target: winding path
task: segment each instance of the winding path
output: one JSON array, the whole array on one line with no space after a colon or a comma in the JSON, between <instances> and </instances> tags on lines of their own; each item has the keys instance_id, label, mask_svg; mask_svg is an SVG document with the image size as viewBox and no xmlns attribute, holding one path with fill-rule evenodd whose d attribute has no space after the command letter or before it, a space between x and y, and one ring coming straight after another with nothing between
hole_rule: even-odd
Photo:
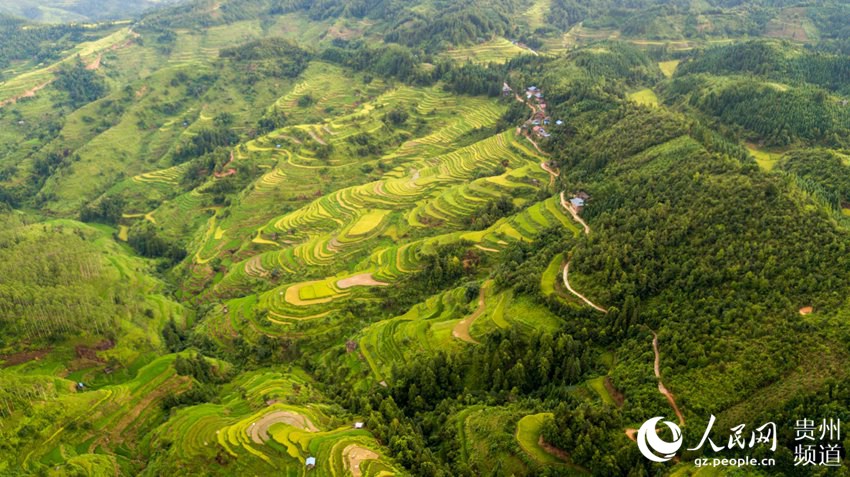
<instances>
[{"instance_id":1,"label":"winding path","mask_svg":"<svg viewBox=\"0 0 850 477\"><path fill-rule=\"evenodd\" d=\"M654 373L658 381L658 389L661 394L665 396L677 417L680 426L685 426L685 421L684 416L678 407L674 397L662 382L660 370L660 354L657 333L653 331L653 348L655 357L654 360ZM627 437L632 441L636 441L636 437L637 429L629 428L624 431Z\"/></svg>"},{"instance_id":2,"label":"winding path","mask_svg":"<svg viewBox=\"0 0 850 477\"><path fill-rule=\"evenodd\" d=\"M683 415L678 407L674 397L664 385L661 378L660 367L660 356L657 333L653 332L653 347L655 355L654 366L654 371L655 375L658 380L658 391L665 396L673 409L679 421L679 425L685 425L685 420Z\"/></svg>"},{"instance_id":3,"label":"winding path","mask_svg":"<svg viewBox=\"0 0 850 477\"><path fill-rule=\"evenodd\" d=\"M550 175L550 179L549 183L550 187L554 187L556 177L558 177L560 173L559 172L554 170L548 166L546 162L545 161L540 163L540 167L544 170Z\"/></svg>"},{"instance_id":4,"label":"winding path","mask_svg":"<svg viewBox=\"0 0 850 477\"><path fill-rule=\"evenodd\" d=\"M595 304L586 297L572 288L569 283L568 278L568 274L570 263L568 261L563 270L563 281L565 286L571 293L579 298L583 301L588 305L597 310L604 313L607 313L607 310Z\"/></svg>"},{"instance_id":5,"label":"winding path","mask_svg":"<svg viewBox=\"0 0 850 477\"><path fill-rule=\"evenodd\" d=\"M476 344L481 344L471 336L469 332L472 324L486 309L485 297L486 295L486 289L489 285L489 280L480 289L479 294L478 307L473 313L456 324L452 332L454 337L466 342Z\"/></svg>"}]
</instances>

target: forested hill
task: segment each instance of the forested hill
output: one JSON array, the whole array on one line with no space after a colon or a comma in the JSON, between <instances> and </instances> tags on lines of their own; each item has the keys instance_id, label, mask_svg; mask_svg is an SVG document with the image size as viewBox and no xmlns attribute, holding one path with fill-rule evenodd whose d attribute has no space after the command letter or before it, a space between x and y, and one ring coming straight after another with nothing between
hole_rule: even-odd
<instances>
[{"instance_id":1,"label":"forested hill","mask_svg":"<svg viewBox=\"0 0 850 477\"><path fill-rule=\"evenodd\" d=\"M0 19L0 475L217 475L420 476L713 475L695 467L697 457L773 457L772 467L741 469L742 475L823 475L821 467L796 465L794 428L799 419L850 419L850 310L850 96L845 31L850 15L843 3L530 0L406 1L194 0L110 21L112 3L40 2L39 11ZM696 446L713 414L713 442L726 443L735 425L778 424L778 448L683 451L665 464L645 459L633 439L642 423L657 415L680 424L687 448Z\"/></svg>"},{"instance_id":2,"label":"forested hill","mask_svg":"<svg viewBox=\"0 0 850 477\"><path fill-rule=\"evenodd\" d=\"M154 9L179 2L181 0L0 0L0 13L39 22L48 23L87 22L130 18Z\"/></svg>"}]
</instances>

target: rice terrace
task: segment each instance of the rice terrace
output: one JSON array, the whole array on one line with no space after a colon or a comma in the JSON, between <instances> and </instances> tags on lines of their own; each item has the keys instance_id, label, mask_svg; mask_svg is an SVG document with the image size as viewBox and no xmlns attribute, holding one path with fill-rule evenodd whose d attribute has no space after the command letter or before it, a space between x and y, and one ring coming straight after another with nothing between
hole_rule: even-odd
<instances>
[{"instance_id":1,"label":"rice terrace","mask_svg":"<svg viewBox=\"0 0 850 477\"><path fill-rule=\"evenodd\" d=\"M847 475L846 440L829 432L832 421L850 422L848 303L850 280L850 5L840 0L816 2L585 2L568 0L372 1L208 0L0 0L0 476L486 476ZM701 467L704 459L751 457L765 465ZM748 438L765 421L778 427L771 439ZM798 443L801 421L814 439L808 452ZM703 435L724 446L693 447ZM670 421L652 435L652 417Z\"/></svg>"}]
</instances>

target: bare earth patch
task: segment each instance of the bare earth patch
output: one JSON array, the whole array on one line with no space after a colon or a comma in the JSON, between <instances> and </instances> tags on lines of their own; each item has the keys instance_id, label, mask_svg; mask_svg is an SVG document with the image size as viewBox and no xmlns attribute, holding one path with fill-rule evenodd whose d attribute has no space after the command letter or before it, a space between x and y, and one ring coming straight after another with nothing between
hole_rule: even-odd
<instances>
[{"instance_id":1,"label":"bare earth patch","mask_svg":"<svg viewBox=\"0 0 850 477\"><path fill-rule=\"evenodd\" d=\"M249 427L246 432L250 435L253 442L261 444L269 439L268 431L271 426L275 424L281 423L296 427L309 432L317 432L320 430L305 416L289 411L277 411L265 415Z\"/></svg>"},{"instance_id":2,"label":"bare earth patch","mask_svg":"<svg viewBox=\"0 0 850 477\"><path fill-rule=\"evenodd\" d=\"M2 367L9 367L25 363L34 360L39 360L51 352L53 348L45 348L38 350L21 352L7 355L0 356L0 358L3 362Z\"/></svg>"},{"instance_id":3,"label":"bare earth patch","mask_svg":"<svg viewBox=\"0 0 850 477\"><path fill-rule=\"evenodd\" d=\"M363 274L356 275L339 280L336 284L337 287L341 289L345 289L357 286L388 286L388 283L378 281L374 279L371 273L365 273Z\"/></svg>"},{"instance_id":4,"label":"bare earth patch","mask_svg":"<svg viewBox=\"0 0 850 477\"><path fill-rule=\"evenodd\" d=\"M353 477L359 477L363 474L360 469L360 463L365 460L371 460L378 459L379 455L373 451L355 444L351 444L343 450L343 455L347 462L347 468L351 473Z\"/></svg>"},{"instance_id":5,"label":"bare earth patch","mask_svg":"<svg viewBox=\"0 0 850 477\"><path fill-rule=\"evenodd\" d=\"M538 444L543 450L561 460L567 462L569 461L569 457L566 452L544 441L543 435L540 435L538 439Z\"/></svg>"}]
</instances>

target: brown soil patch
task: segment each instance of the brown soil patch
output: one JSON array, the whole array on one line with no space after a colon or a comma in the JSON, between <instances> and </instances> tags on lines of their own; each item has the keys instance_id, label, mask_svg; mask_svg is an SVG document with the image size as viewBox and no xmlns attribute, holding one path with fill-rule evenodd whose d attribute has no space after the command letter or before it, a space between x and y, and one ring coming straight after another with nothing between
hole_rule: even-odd
<instances>
[{"instance_id":1,"label":"brown soil patch","mask_svg":"<svg viewBox=\"0 0 850 477\"><path fill-rule=\"evenodd\" d=\"M356 275L339 280L336 284L337 287L341 289L345 289L357 286L388 286L390 283L381 282L374 279L371 273L365 273L363 274Z\"/></svg>"},{"instance_id":2,"label":"brown soil patch","mask_svg":"<svg viewBox=\"0 0 850 477\"><path fill-rule=\"evenodd\" d=\"M19 100L24 98L35 97L36 93L50 84L53 80L52 79L44 83L34 87L24 92L19 95L0 102L0 107L16 103Z\"/></svg>"},{"instance_id":3,"label":"brown soil patch","mask_svg":"<svg viewBox=\"0 0 850 477\"><path fill-rule=\"evenodd\" d=\"M610 377L606 376L603 381L604 386L609 394L613 399L618 407L623 407L625 397L623 393L617 389L613 384Z\"/></svg>"},{"instance_id":4,"label":"brown soil patch","mask_svg":"<svg viewBox=\"0 0 850 477\"><path fill-rule=\"evenodd\" d=\"M75 347L75 351L77 358L104 363L105 361L97 355L97 352L112 349L116 344L111 340L106 339L92 346L78 345Z\"/></svg>"},{"instance_id":5,"label":"brown soil patch","mask_svg":"<svg viewBox=\"0 0 850 477\"><path fill-rule=\"evenodd\" d=\"M355 444L351 444L343 450L343 455L346 460L347 464L346 468L350 471L353 477L360 477L362 474L360 467L360 463L365 460L374 460L379 458L379 455L373 451Z\"/></svg>"},{"instance_id":6,"label":"brown soil patch","mask_svg":"<svg viewBox=\"0 0 850 477\"><path fill-rule=\"evenodd\" d=\"M296 427L309 432L318 432L319 430L307 417L297 413L289 411L277 411L265 415L250 426L246 431L255 443L261 444L269 439L268 431L271 426L275 424L281 423Z\"/></svg>"},{"instance_id":7,"label":"brown soil patch","mask_svg":"<svg viewBox=\"0 0 850 477\"><path fill-rule=\"evenodd\" d=\"M86 69L89 70L96 70L100 68L103 54L99 53L92 62L86 65Z\"/></svg>"},{"instance_id":8,"label":"brown soil patch","mask_svg":"<svg viewBox=\"0 0 850 477\"><path fill-rule=\"evenodd\" d=\"M569 456L567 452L560 449L546 442L541 434L538 439L538 444L543 450L561 460L569 463Z\"/></svg>"},{"instance_id":9,"label":"brown soil patch","mask_svg":"<svg viewBox=\"0 0 850 477\"><path fill-rule=\"evenodd\" d=\"M799 313L802 315L807 315L812 313L813 311L813 307L809 306L804 307L800 308Z\"/></svg>"},{"instance_id":10,"label":"brown soil patch","mask_svg":"<svg viewBox=\"0 0 850 477\"><path fill-rule=\"evenodd\" d=\"M24 351L7 355L0 356L0 360L3 360L2 368L4 368L21 364L34 360L39 360L50 353L53 348L49 347L44 349L28 351Z\"/></svg>"}]
</instances>

